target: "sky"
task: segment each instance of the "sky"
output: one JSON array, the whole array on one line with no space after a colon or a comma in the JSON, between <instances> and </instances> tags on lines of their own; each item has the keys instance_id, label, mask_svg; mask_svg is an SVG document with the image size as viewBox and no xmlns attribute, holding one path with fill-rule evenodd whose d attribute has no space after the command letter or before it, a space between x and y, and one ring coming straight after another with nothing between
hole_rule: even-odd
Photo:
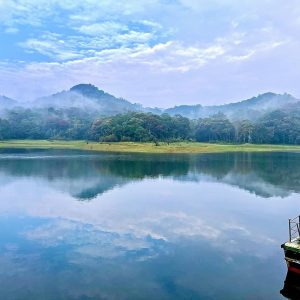
<instances>
[{"instance_id":1,"label":"sky","mask_svg":"<svg viewBox=\"0 0 300 300\"><path fill-rule=\"evenodd\" d=\"M65 90L79 83L91 83L112 94L148 106L168 107L181 104L196 104L211 105L239 101L265 92L288 93L300 97L300 7L300 0L123 0L0 0L0 94L23 101Z\"/></svg>"}]
</instances>

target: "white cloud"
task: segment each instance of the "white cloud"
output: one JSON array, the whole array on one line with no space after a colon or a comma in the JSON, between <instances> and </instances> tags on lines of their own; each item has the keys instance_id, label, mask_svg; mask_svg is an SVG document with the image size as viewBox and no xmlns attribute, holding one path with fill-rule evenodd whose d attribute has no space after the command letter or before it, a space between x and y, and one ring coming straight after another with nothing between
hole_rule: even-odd
<instances>
[{"instance_id":1,"label":"white cloud","mask_svg":"<svg viewBox=\"0 0 300 300\"><path fill-rule=\"evenodd\" d=\"M181 104L185 102L205 103L204 93L215 99L235 101L229 96L231 92L229 80L233 80L235 87L235 91L242 91L251 85L255 87L255 92L244 95L238 95L236 100L252 96L256 93L272 90L285 93L286 89L276 90L285 84L279 73L270 72L265 67L257 78L256 74L257 70L252 70L247 67L249 74L239 71L248 63L259 60L266 55L273 60L270 55L274 50L287 49L292 46L289 41L272 40L252 45L248 42L248 36L234 34L222 39L216 39L214 43L203 46L197 44L187 45L178 41L170 41L152 46L142 43L128 48L124 40L124 47L107 49L91 49L87 46L90 41L82 40L83 45L81 51L71 47L72 43L59 43L60 36L50 39L50 44L33 41L26 46L35 47L36 50L63 61L59 62L22 64L19 68L9 69L3 66L0 76L0 88L3 94L16 98L23 98L24 93L33 97L50 94L69 87L80 82L90 82L117 96L121 96L129 100L151 106L170 106L176 103ZM259 80L260 77L269 79L274 78L276 84L272 87L262 86L263 80ZM12 85L13 94L5 92ZM69 55L78 55L75 59L67 59ZM93 42L101 44L101 39ZM40 82L32 86L31 82ZM219 89L223 92L216 93ZM286 90L292 93L294 90ZM294 82L290 81L289 86ZM72 42L76 44L76 39ZM278 58L273 61L278 62ZM56 78L60 78L59 83Z\"/></svg>"},{"instance_id":2,"label":"white cloud","mask_svg":"<svg viewBox=\"0 0 300 300\"><path fill-rule=\"evenodd\" d=\"M86 25L84 25L79 28L79 32L90 35L96 35L94 36L103 35L110 35L118 33L124 31L128 31L128 27L125 25L120 23L114 22L106 22L102 23L97 23Z\"/></svg>"},{"instance_id":3,"label":"white cloud","mask_svg":"<svg viewBox=\"0 0 300 300\"><path fill-rule=\"evenodd\" d=\"M140 20L138 21L139 23L144 25L147 26L158 29L161 29L162 28L161 24L160 24L157 22L155 22L150 20L144 19L146 20Z\"/></svg>"},{"instance_id":4,"label":"white cloud","mask_svg":"<svg viewBox=\"0 0 300 300\"><path fill-rule=\"evenodd\" d=\"M127 33L120 35L116 38L116 42L118 42L122 44L125 44L133 42L134 43L145 43L149 41L153 38L153 34L148 32L142 32L134 31L132 30Z\"/></svg>"},{"instance_id":5,"label":"white cloud","mask_svg":"<svg viewBox=\"0 0 300 300\"><path fill-rule=\"evenodd\" d=\"M105 57L113 58L113 53L117 57L125 51L128 52L137 52L148 42L154 38L152 33L145 32L129 31L123 34L118 34L93 38L89 38L77 36L71 36L64 39L60 35L49 33L42 35L39 39L31 38L23 42L19 43L20 46L31 52L35 52L49 57L55 61L67 61L83 58L88 58L93 56L105 59Z\"/></svg>"},{"instance_id":6,"label":"white cloud","mask_svg":"<svg viewBox=\"0 0 300 300\"><path fill-rule=\"evenodd\" d=\"M134 0L117 2L112 0L103 0L101 1L95 0L75 1L65 0L0 0L0 20L3 25L20 24L29 24L35 26L41 25L44 19L54 16L57 17L57 11L62 10L67 14L65 16L67 24L70 19L76 22L91 22L100 20L107 17L120 15L125 17L131 15L145 12L149 9L161 4L158 0Z\"/></svg>"},{"instance_id":7,"label":"white cloud","mask_svg":"<svg viewBox=\"0 0 300 300\"><path fill-rule=\"evenodd\" d=\"M4 50L2 65L15 53L22 51L31 52L19 56L7 66L0 66L0 91L14 97L24 96L24 88L30 97L56 91L82 81L92 82L118 95L150 105L161 105L178 104L183 102L196 103L207 103L239 100L268 90L293 93L298 96L300 91L296 83L299 73L293 65L298 65L300 26L299 18L300 8L296 0L287 1L275 0L276 5L268 1L198 0L161 1L157 0L102 1L94 0L75 1L67 0L0 0L0 19L3 29L3 41L9 34L9 39L15 38L16 42L8 42L12 50L6 58ZM46 62L36 63L37 58L34 53L43 54ZM32 78L39 81L39 89L31 83ZM28 60L21 63L14 69L15 60ZM16 49L13 45L20 45L25 49ZM23 34L23 24L26 29ZM279 75L285 73L285 78ZM39 55L38 60L44 59Z\"/></svg>"},{"instance_id":8,"label":"white cloud","mask_svg":"<svg viewBox=\"0 0 300 300\"><path fill-rule=\"evenodd\" d=\"M12 34L14 34L19 32L19 29L15 27L8 27L5 29L5 33Z\"/></svg>"},{"instance_id":9,"label":"white cloud","mask_svg":"<svg viewBox=\"0 0 300 300\"><path fill-rule=\"evenodd\" d=\"M113 63L120 63L132 65L146 65L154 69L157 73L164 72L181 71L185 72L190 70L199 68L210 61L218 58L226 53L226 49L220 45L214 45L203 48L195 46L186 47L180 43L175 41L169 41L169 42L156 45L152 47L144 45L138 45L137 47L131 48L126 47L120 48L106 49L98 51L94 51L93 57L74 60L59 64L60 68L63 69L68 66L82 65L91 63L95 65ZM50 43L35 41L30 41L25 45L35 47L36 51L52 54L55 53L60 56L64 55L57 48ZM52 67L56 68L57 64L47 63L35 63L27 65L30 70L46 70L50 71ZM134 38L131 36L125 36L123 41L130 40L138 40L137 36L133 33ZM139 38L143 41L148 38L146 35Z\"/></svg>"},{"instance_id":10,"label":"white cloud","mask_svg":"<svg viewBox=\"0 0 300 300\"><path fill-rule=\"evenodd\" d=\"M78 58L82 56L79 52L75 51L74 47L70 45L63 39L62 39L60 35L51 33L43 34L40 39L31 38L20 44L20 46L30 51L34 51L39 53L50 57L54 59L63 60L68 60Z\"/></svg>"},{"instance_id":11,"label":"white cloud","mask_svg":"<svg viewBox=\"0 0 300 300\"><path fill-rule=\"evenodd\" d=\"M289 42L288 40L283 40L281 41L270 41L262 43L257 44L259 45L254 45L250 48L242 49L244 53L241 55L235 55L235 54L226 56L226 60L229 62L235 62L247 60L260 53L267 53L271 50L281 46Z\"/></svg>"}]
</instances>

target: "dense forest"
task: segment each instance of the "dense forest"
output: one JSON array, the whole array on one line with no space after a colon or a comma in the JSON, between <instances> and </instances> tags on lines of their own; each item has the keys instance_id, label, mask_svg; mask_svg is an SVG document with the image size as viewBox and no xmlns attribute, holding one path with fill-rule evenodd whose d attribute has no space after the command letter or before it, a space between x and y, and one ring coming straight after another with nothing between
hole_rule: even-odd
<instances>
[{"instance_id":1,"label":"dense forest","mask_svg":"<svg viewBox=\"0 0 300 300\"><path fill-rule=\"evenodd\" d=\"M298 144L300 144L300 103L288 105L284 108L275 110L265 114L256 121L244 120L230 121L223 112L208 117L191 120L180 115L171 116L167 114L157 114L141 112L130 112L109 116L99 116L95 113L78 108L65 108L30 109L20 108L8 110L0 117L0 139L55 139L78 140L90 140L104 142L135 141L140 142L161 142L188 141L211 142L242 143Z\"/></svg>"}]
</instances>

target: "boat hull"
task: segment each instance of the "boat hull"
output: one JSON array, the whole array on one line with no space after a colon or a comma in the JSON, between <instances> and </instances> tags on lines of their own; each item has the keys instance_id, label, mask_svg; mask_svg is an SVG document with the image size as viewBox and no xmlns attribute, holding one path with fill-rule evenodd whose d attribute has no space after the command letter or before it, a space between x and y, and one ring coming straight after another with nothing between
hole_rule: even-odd
<instances>
[{"instance_id":1,"label":"boat hull","mask_svg":"<svg viewBox=\"0 0 300 300\"><path fill-rule=\"evenodd\" d=\"M292 273L297 274L300 276L300 265L296 266L298 265L291 265L288 263L287 262L288 267L288 271Z\"/></svg>"},{"instance_id":2,"label":"boat hull","mask_svg":"<svg viewBox=\"0 0 300 300\"><path fill-rule=\"evenodd\" d=\"M281 246L284 250L285 258L287 265L288 271L292 273L300 275L300 252L299 245L300 244L286 243Z\"/></svg>"}]
</instances>

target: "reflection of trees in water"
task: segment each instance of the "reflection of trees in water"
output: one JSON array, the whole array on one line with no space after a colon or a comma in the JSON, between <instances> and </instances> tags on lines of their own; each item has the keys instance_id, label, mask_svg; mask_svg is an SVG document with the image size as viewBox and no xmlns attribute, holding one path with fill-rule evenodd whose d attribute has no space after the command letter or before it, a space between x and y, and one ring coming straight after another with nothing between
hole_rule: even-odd
<instances>
[{"instance_id":1,"label":"reflection of trees in water","mask_svg":"<svg viewBox=\"0 0 300 300\"><path fill-rule=\"evenodd\" d=\"M236 153L234 159L235 163L234 168L231 172L231 174L235 174L236 185L240 185L243 177L244 176L246 182L244 182L244 188L248 190L264 197L277 196L285 196L292 192L300 192L300 155L296 153L280 152L282 153ZM241 178L239 183L238 176ZM250 184L256 181L256 184Z\"/></svg>"},{"instance_id":2,"label":"reflection of trees in water","mask_svg":"<svg viewBox=\"0 0 300 300\"><path fill-rule=\"evenodd\" d=\"M73 190L69 190L70 194L82 199L89 199L108 190L131 181L147 178L156 178L160 176L189 180L192 173L201 180L201 175L205 175L222 182L237 186L265 197L275 195L274 189L279 189L286 194L292 191L300 192L300 155L296 153L233 153L190 155L110 154L93 154L84 152L59 150L46 150L41 152L36 151L24 152L21 157L0 158L0 171L5 175L16 177L36 177L44 179L50 182L55 182L59 181L69 183L70 187L77 186Z\"/></svg>"},{"instance_id":3,"label":"reflection of trees in water","mask_svg":"<svg viewBox=\"0 0 300 300\"><path fill-rule=\"evenodd\" d=\"M233 168L233 156L229 153L224 153L220 154L212 154L194 155L190 157L190 171L195 172L199 174L203 174L214 177L219 180L226 176Z\"/></svg>"},{"instance_id":4,"label":"reflection of trees in water","mask_svg":"<svg viewBox=\"0 0 300 300\"><path fill-rule=\"evenodd\" d=\"M299 153L291 153L283 152L281 153L270 153L270 155L256 153L252 154L251 164L256 176L264 182L279 188L288 193L295 192L300 192L300 157Z\"/></svg>"},{"instance_id":5,"label":"reflection of trees in water","mask_svg":"<svg viewBox=\"0 0 300 300\"><path fill-rule=\"evenodd\" d=\"M300 191L300 154L294 153L283 152L281 153L238 153L216 154L210 154L207 163L202 170L205 173L213 176L219 179L226 176L229 172L239 175L246 175L253 174L262 181L280 187L285 188L290 191ZM201 170L197 169L201 172Z\"/></svg>"},{"instance_id":6,"label":"reflection of trees in water","mask_svg":"<svg viewBox=\"0 0 300 300\"><path fill-rule=\"evenodd\" d=\"M109 154L89 155L82 156L70 151L64 151L65 157L60 157L61 151L57 152L53 151L45 152L41 153L36 153L30 156L25 156L6 159L0 159L0 171L11 176L18 177L33 177L45 179L52 183L59 181L64 182L64 187L69 186L69 193L79 199L91 199L103 193L116 187L137 179L150 178L155 178L159 176L167 176L186 175L189 169L189 165L187 160L182 160L179 156L171 158L158 156L116 155ZM66 154L72 155L68 157Z\"/></svg>"},{"instance_id":7,"label":"reflection of trees in water","mask_svg":"<svg viewBox=\"0 0 300 300\"><path fill-rule=\"evenodd\" d=\"M33 155L4 159L0 159L0 170L14 176L34 176L46 178L49 180L59 178L67 178L69 179L87 177L92 177L106 175L119 177L123 177L127 179L142 179L146 177L155 178L159 176L170 176L185 175L189 172L190 163L187 156L147 155L132 155L128 154L124 155L105 154L93 155L81 155L77 152L69 151L64 151L65 157L61 156L62 150L56 153L55 149L48 152L46 151L36 153Z\"/></svg>"},{"instance_id":8,"label":"reflection of trees in water","mask_svg":"<svg viewBox=\"0 0 300 300\"><path fill-rule=\"evenodd\" d=\"M82 158L73 159L55 158L40 158L36 159L18 159L0 160L0 170L11 175L18 177L39 177L44 178L50 181L59 178L64 179L62 178L71 179L69 180L80 178L85 176L89 177L95 175L95 172L91 168L91 164Z\"/></svg>"},{"instance_id":9,"label":"reflection of trees in water","mask_svg":"<svg viewBox=\"0 0 300 300\"><path fill-rule=\"evenodd\" d=\"M264 157L258 157L253 161L253 165L256 171L257 175L265 181L270 183L276 186L279 186L289 191L300 192L300 155L297 153L272 153L271 156L264 155Z\"/></svg>"},{"instance_id":10,"label":"reflection of trees in water","mask_svg":"<svg viewBox=\"0 0 300 300\"><path fill-rule=\"evenodd\" d=\"M187 156L179 156L153 155L131 155L127 154L129 155L124 155L99 162L99 161L94 162L94 167L102 174L110 174L115 176L122 177L129 179L143 179L147 177L150 178L156 178L160 176L178 176L187 175L189 171L190 166L190 162Z\"/></svg>"},{"instance_id":11,"label":"reflection of trees in water","mask_svg":"<svg viewBox=\"0 0 300 300\"><path fill-rule=\"evenodd\" d=\"M264 197L269 197L274 195L281 196L285 196L291 192L300 192L300 157L299 153L290 153L286 152L276 153L241 153L214 154L204 155L195 162L194 167L197 172L209 175L221 181L235 185Z\"/></svg>"}]
</instances>

